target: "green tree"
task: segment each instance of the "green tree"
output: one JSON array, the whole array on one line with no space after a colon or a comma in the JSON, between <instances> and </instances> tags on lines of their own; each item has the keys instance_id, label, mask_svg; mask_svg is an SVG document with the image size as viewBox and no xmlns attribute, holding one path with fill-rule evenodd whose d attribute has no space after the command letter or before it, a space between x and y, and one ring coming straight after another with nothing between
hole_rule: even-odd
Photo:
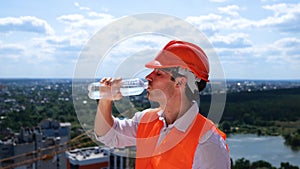
<instances>
[{"instance_id":1,"label":"green tree","mask_svg":"<svg viewBox=\"0 0 300 169\"><path fill-rule=\"evenodd\" d=\"M221 130L225 132L226 133L230 133L231 129L231 127L230 122L226 121L225 121L223 122L222 122L221 126Z\"/></svg>"},{"instance_id":2,"label":"green tree","mask_svg":"<svg viewBox=\"0 0 300 169\"><path fill-rule=\"evenodd\" d=\"M240 158L242 159L238 159L234 162L236 163L232 166L232 169L250 169L250 165L251 167L250 162L250 161L244 158Z\"/></svg>"},{"instance_id":3,"label":"green tree","mask_svg":"<svg viewBox=\"0 0 300 169\"><path fill-rule=\"evenodd\" d=\"M287 162L281 162L281 165L279 169L299 169L299 167L291 165Z\"/></svg>"},{"instance_id":4,"label":"green tree","mask_svg":"<svg viewBox=\"0 0 300 169\"><path fill-rule=\"evenodd\" d=\"M257 161L256 161L252 163L250 168L253 169L277 169L271 165L271 164L265 161L261 160Z\"/></svg>"}]
</instances>

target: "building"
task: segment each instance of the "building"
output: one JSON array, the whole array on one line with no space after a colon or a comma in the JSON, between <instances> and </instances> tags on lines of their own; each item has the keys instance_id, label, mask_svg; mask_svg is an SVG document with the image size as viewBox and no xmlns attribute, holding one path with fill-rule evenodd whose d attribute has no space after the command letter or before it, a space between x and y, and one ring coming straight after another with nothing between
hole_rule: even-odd
<instances>
[{"instance_id":1,"label":"building","mask_svg":"<svg viewBox=\"0 0 300 169\"><path fill-rule=\"evenodd\" d=\"M134 147L121 148L117 149L113 149L112 153L111 151L110 161L111 161L110 165L110 169L134 169L135 167L136 148L136 147L132 146Z\"/></svg>"},{"instance_id":2,"label":"building","mask_svg":"<svg viewBox=\"0 0 300 169\"><path fill-rule=\"evenodd\" d=\"M87 148L75 149L70 151L66 151L67 163L67 169L109 169L110 154L110 150L108 149L103 148L99 147L91 147Z\"/></svg>"},{"instance_id":3,"label":"building","mask_svg":"<svg viewBox=\"0 0 300 169\"><path fill-rule=\"evenodd\" d=\"M132 147L120 149L113 149L105 147L90 147L88 148L76 149L71 151L67 151L66 153L67 159L67 169L129 169L134 168L135 164L135 147Z\"/></svg>"},{"instance_id":4,"label":"building","mask_svg":"<svg viewBox=\"0 0 300 169\"><path fill-rule=\"evenodd\" d=\"M65 169L67 164L66 163L66 158L64 154L64 150L68 147L66 143L70 140L70 131L71 123L58 123L57 121L50 119L46 119L41 122L38 126L31 128L21 128L19 133L15 133L12 137L5 140L0 141L0 168L3 167L23 169L53 169L58 168Z\"/></svg>"}]
</instances>

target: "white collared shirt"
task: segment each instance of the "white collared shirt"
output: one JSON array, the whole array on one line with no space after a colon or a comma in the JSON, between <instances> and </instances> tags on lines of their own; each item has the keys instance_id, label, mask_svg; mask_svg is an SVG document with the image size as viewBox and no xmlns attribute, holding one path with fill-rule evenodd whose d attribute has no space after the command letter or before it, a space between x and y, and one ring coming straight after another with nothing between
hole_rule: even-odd
<instances>
[{"instance_id":1,"label":"white collared shirt","mask_svg":"<svg viewBox=\"0 0 300 169\"><path fill-rule=\"evenodd\" d=\"M194 157L192 169L230 169L230 159L229 154L226 148L226 143L224 139L218 134L209 130L199 141ZM114 123L112 127L104 136L98 137L96 136L97 140L103 143L108 146L114 147L136 146L136 133L138 125L142 117L147 110L141 112L137 112L132 119L125 119L121 120L114 117ZM182 116L178 119L172 124L167 125L167 124L163 115L163 110L158 111L159 119L163 121L164 125L160 132L160 134L157 145L159 145L161 142L171 130L174 127L180 131L185 132L191 124L191 123L196 116L199 110L196 102L194 102L190 109Z\"/></svg>"}]
</instances>

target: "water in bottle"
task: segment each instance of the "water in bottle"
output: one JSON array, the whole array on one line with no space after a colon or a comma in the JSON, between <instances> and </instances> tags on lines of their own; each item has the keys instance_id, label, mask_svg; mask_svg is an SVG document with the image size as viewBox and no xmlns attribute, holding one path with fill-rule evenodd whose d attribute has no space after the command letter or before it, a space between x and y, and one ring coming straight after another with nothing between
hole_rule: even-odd
<instances>
[{"instance_id":1,"label":"water in bottle","mask_svg":"<svg viewBox=\"0 0 300 169\"><path fill-rule=\"evenodd\" d=\"M146 82L138 78L133 78L135 79L128 79L122 80L120 90L122 96L129 96L138 95L142 93L148 86L148 82ZM99 88L101 84L99 82L95 82L88 85L88 89L89 93L88 94L89 98L94 99L101 99L101 94L99 90Z\"/></svg>"}]
</instances>

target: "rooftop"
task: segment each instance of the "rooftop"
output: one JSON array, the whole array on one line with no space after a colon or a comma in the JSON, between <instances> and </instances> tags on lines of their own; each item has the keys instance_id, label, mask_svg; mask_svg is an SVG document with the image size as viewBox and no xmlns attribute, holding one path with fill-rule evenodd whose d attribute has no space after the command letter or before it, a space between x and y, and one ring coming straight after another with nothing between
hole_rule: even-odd
<instances>
[{"instance_id":1,"label":"rooftop","mask_svg":"<svg viewBox=\"0 0 300 169\"><path fill-rule=\"evenodd\" d=\"M87 148L75 149L70 151L66 151L66 154L70 161L70 163L75 164L73 165L79 164L83 165L84 164L89 164L96 163L107 162L109 161L110 149L105 148L101 147L89 147Z\"/></svg>"}]
</instances>

